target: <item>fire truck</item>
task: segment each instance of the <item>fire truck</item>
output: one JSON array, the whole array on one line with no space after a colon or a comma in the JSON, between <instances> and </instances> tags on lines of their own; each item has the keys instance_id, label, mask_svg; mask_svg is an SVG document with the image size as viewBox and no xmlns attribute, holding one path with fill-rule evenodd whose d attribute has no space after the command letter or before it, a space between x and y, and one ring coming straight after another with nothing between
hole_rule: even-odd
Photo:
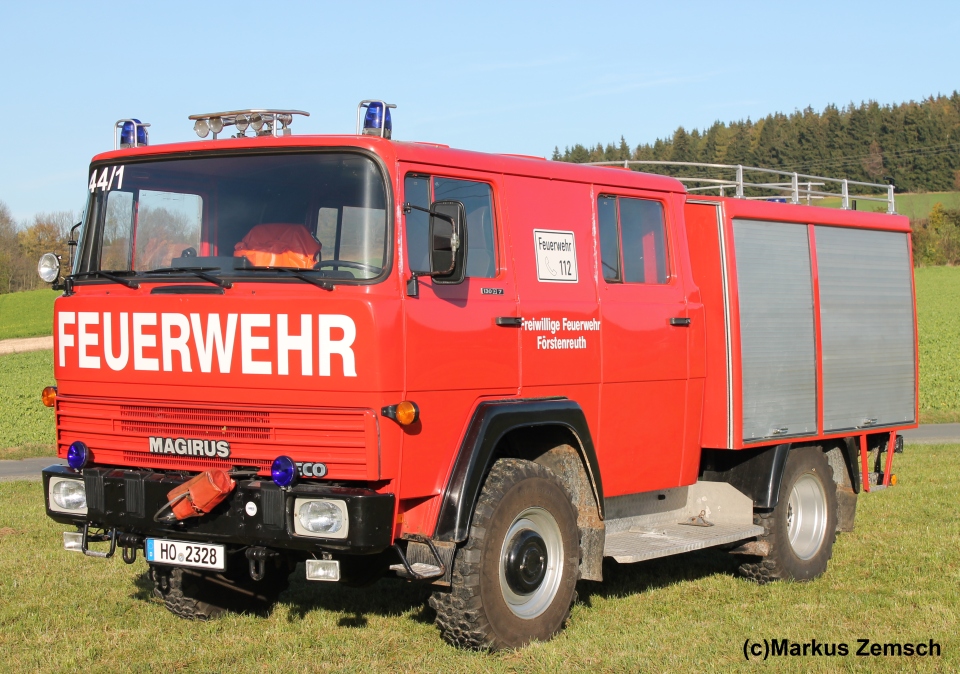
<instances>
[{"instance_id":1,"label":"fire truck","mask_svg":"<svg viewBox=\"0 0 960 674\"><path fill-rule=\"evenodd\" d=\"M55 254L44 255L38 271L55 289L55 386L43 391L44 402L55 409L58 456L67 462L42 471L47 516L64 525L64 549L133 563L142 554L159 598L181 618L212 619L227 611L267 610L297 572L307 579L366 586L384 577L428 584L440 633L451 644L478 649L514 648L558 634L568 619L578 580L602 581L605 557L628 564L715 546L738 556L740 573L756 581L809 580L825 573L837 532L853 530L858 494L894 486L893 454L903 448L899 431L917 426L917 333L909 222L895 213L894 187L738 166L622 162L609 166L577 165L518 155L486 154L393 139L392 104L362 101L355 135L293 135L294 110L242 110L191 116L199 141L150 146L147 125L133 118L116 122L114 150L96 156L90 165L87 204L67 276ZM832 197L841 208L817 206Z\"/></svg>"}]
</instances>

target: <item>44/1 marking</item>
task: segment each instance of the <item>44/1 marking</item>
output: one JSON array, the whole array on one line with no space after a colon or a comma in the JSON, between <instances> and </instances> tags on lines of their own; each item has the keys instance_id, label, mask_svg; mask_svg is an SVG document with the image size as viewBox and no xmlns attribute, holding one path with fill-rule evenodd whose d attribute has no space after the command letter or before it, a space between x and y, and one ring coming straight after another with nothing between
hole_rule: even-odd
<instances>
[{"instance_id":1,"label":"44/1 marking","mask_svg":"<svg viewBox=\"0 0 960 674\"><path fill-rule=\"evenodd\" d=\"M116 180L116 189L122 189L124 166L120 166L104 167L98 178L98 172L95 168L91 174L90 181L88 187L91 194L98 189L105 191L113 189L114 180Z\"/></svg>"}]
</instances>

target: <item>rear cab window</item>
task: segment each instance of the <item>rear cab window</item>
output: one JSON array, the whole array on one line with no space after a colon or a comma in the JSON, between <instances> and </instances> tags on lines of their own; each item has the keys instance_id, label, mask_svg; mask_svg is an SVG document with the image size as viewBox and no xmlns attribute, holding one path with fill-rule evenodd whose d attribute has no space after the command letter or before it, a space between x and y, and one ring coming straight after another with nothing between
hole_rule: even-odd
<instances>
[{"instance_id":1,"label":"rear cab window","mask_svg":"<svg viewBox=\"0 0 960 674\"><path fill-rule=\"evenodd\" d=\"M597 205L603 280L609 283L625 283L666 284L670 278L663 203L655 200L625 197L613 195L599 195Z\"/></svg>"}]
</instances>

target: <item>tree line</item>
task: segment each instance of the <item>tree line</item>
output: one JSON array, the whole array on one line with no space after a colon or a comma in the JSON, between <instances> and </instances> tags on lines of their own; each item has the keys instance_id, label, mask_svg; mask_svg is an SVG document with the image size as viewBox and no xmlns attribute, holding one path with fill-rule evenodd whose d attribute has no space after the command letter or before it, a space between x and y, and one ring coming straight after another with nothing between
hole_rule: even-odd
<instances>
[{"instance_id":1,"label":"tree line","mask_svg":"<svg viewBox=\"0 0 960 674\"><path fill-rule=\"evenodd\" d=\"M52 252L60 255L64 275L69 273L69 255L67 242L70 230L79 218L74 213L67 211L37 214L31 221L16 223L8 207L0 200L0 294L48 287L37 275L37 266L39 259L44 253Z\"/></svg>"},{"instance_id":2,"label":"tree line","mask_svg":"<svg viewBox=\"0 0 960 674\"><path fill-rule=\"evenodd\" d=\"M580 144L554 150L553 160L581 163L602 161L645 160L675 161L754 166L882 184L892 182L898 192L928 192L960 190L960 92L955 91L950 95L938 95L916 102L886 105L872 101L840 108L831 104L821 112L808 108L790 114L774 113L755 121L748 119L726 123L718 121L705 130L678 127L671 136L631 148L622 135L618 143L597 144L591 147Z\"/></svg>"}]
</instances>

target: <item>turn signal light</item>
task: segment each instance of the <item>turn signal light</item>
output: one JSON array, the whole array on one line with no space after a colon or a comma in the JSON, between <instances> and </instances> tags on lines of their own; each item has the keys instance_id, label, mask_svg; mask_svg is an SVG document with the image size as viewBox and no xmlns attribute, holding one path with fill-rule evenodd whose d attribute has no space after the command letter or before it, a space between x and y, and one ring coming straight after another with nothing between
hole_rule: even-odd
<instances>
[{"instance_id":1,"label":"turn signal light","mask_svg":"<svg viewBox=\"0 0 960 674\"><path fill-rule=\"evenodd\" d=\"M391 419L395 421L402 426L408 426L416 422L419 418L419 409L415 402L409 401L403 401L396 405L392 405L382 408L381 413L384 417Z\"/></svg>"},{"instance_id":2,"label":"turn signal light","mask_svg":"<svg viewBox=\"0 0 960 674\"><path fill-rule=\"evenodd\" d=\"M898 481L897 476L896 474L892 474L891 473L889 482L890 486L896 486L896 485Z\"/></svg>"},{"instance_id":3,"label":"turn signal light","mask_svg":"<svg viewBox=\"0 0 960 674\"><path fill-rule=\"evenodd\" d=\"M49 386L44 388L41 394L41 400L46 407L54 407L55 405L57 394L57 387L53 386Z\"/></svg>"}]
</instances>

